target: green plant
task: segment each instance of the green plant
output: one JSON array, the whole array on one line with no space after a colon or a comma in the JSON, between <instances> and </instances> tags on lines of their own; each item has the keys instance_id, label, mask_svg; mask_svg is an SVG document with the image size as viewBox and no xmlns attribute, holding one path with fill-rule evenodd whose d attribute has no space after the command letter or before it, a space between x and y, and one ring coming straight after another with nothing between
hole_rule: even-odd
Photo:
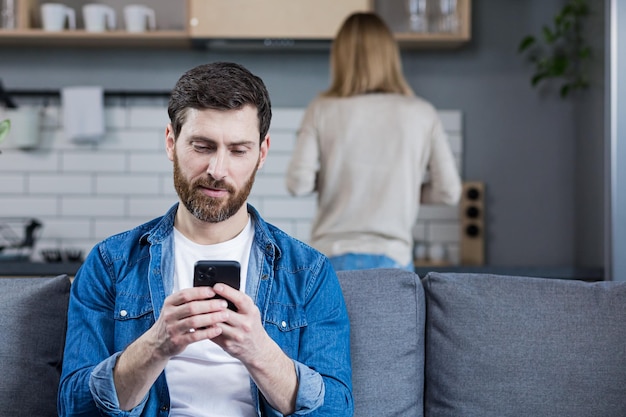
<instances>
[{"instance_id":1,"label":"green plant","mask_svg":"<svg viewBox=\"0 0 626 417\"><path fill-rule=\"evenodd\" d=\"M583 25L585 18L589 15L590 10L586 0L570 0L554 18L553 26L543 26L541 38L530 35L523 38L518 47L518 52L527 54L529 60L534 64L535 70L531 80L531 86L537 86L541 80L554 79L561 79L560 96L564 98L573 90L582 89L589 87L589 80L586 70L585 64L591 56L591 48L587 45L583 36Z\"/></svg>"},{"instance_id":2,"label":"green plant","mask_svg":"<svg viewBox=\"0 0 626 417\"><path fill-rule=\"evenodd\" d=\"M8 134L10 129L11 124L9 119L6 119L1 122L0 123L0 144Z\"/></svg>"}]
</instances>

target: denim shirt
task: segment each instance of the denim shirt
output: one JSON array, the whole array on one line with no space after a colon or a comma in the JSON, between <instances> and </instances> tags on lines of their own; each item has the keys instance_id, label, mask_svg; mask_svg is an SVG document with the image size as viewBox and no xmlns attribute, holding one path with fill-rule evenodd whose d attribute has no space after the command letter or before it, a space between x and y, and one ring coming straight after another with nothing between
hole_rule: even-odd
<instances>
[{"instance_id":1,"label":"denim shirt","mask_svg":"<svg viewBox=\"0 0 626 417\"><path fill-rule=\"evenodd\" d=\"M170 402L165 373L161 373L141 403L129 412L120 410L113 379L113 369L118 357L124 349L152 326L158 318L165 299L172 292L174 268L173 261L173 225L178 205L174 205L165 215L128 231L107 238L94 247L79 270L72 285L68 314L68 326L58 401L59 416L165 416L169 414ZM338 279L327 258L315 250L264 221L253 207L248 204L248 211L253 218L255 233L249 261L246 292L255 302L260 311L263 326L268 334L294 362L298 381L295 415L324 416L353 416L348 316ZM280 416L260 394L254 382L250 380L252 397L259 416Z\"/></svg>"}]
</instances>

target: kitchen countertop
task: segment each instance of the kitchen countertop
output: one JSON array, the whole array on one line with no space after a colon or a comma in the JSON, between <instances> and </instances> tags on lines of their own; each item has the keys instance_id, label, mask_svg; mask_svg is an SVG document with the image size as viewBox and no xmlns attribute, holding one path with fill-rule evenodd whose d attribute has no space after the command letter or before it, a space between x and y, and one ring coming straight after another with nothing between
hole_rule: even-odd
<instances>
[{"instance_id":1,"label":"kitchen countertop","mask_svg":"<svg viewBox=\"0 0 626 417\"><path fill-rule=\"evenodd\" d=\"M30 277L53 276L62 274L66 274L70 276L74 276L83 262L41 262L19 261L2 261L0 264L0 276L16 276Z\"/></svg>"},{"instance_id":2,"label":"kitchen countertop","mask_svg":"<svg viewBox=\"0 0 626 417\"><path fill-rule=\"evenodd\" d=\"M466 266L455 265L451 266L416 266L415 271L422 279L429 272L477 273L516 276L521 276L598 281L604 279L604 270L600 268L551 267L519 267L497 266ZM63 262L55 263L18 261L14 262L4 261L0 263L0 276L49 276L63 274L74 276L81 265L81 262Z\"/></svg>"}]
</instances>

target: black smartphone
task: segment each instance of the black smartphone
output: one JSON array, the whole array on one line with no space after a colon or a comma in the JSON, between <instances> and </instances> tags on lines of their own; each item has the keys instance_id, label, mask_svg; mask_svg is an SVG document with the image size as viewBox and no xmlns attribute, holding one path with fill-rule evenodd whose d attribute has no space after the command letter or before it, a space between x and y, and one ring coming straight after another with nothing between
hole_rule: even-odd
<instances>
[{"instance_id":1,"label":"black smartphone","mask_svg":"<svg viewBox=\"0 0 626 417\"><path fill-rule=\"evenodd\" d=\"M240 290L240 265L238 261L215 260L200 260L195 263L194 268L194 279L193 283L194 287L201 286L213 286L217 283L223 283L235 289ZM237 311L236 307L231 302L227 300L229 310ZM223 298L220 295L215 298Z\"/></svg>"}]
</instances>

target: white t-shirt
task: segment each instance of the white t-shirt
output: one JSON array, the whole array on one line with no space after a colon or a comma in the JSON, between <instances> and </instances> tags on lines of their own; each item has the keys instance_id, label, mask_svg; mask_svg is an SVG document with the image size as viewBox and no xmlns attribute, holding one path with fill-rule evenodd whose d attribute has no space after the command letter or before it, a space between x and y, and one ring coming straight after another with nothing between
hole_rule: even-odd
<instances>
[{"instance_id":1,"label":"white t-shirt","mask_svg":"<svg viewBox=\"0 0 626 417\"><path fill-rule=\"evenodd\" d=\"M208 339L190 345L180 354L170 359L165 369L171 401L170 416L201 417L244 417L256 415L251 394L249 373L240 361L232 357L216 344ZM248 262L254 234L253 222L249 220L247 225L239 235L229 241L213 245L200 245L190 241L174 228L175 267L174 292L191 287L193 283L193 267L197 260L235 260L241 264L241 275L240 290L245 291Z\"/></svg>"}]
</instances>

